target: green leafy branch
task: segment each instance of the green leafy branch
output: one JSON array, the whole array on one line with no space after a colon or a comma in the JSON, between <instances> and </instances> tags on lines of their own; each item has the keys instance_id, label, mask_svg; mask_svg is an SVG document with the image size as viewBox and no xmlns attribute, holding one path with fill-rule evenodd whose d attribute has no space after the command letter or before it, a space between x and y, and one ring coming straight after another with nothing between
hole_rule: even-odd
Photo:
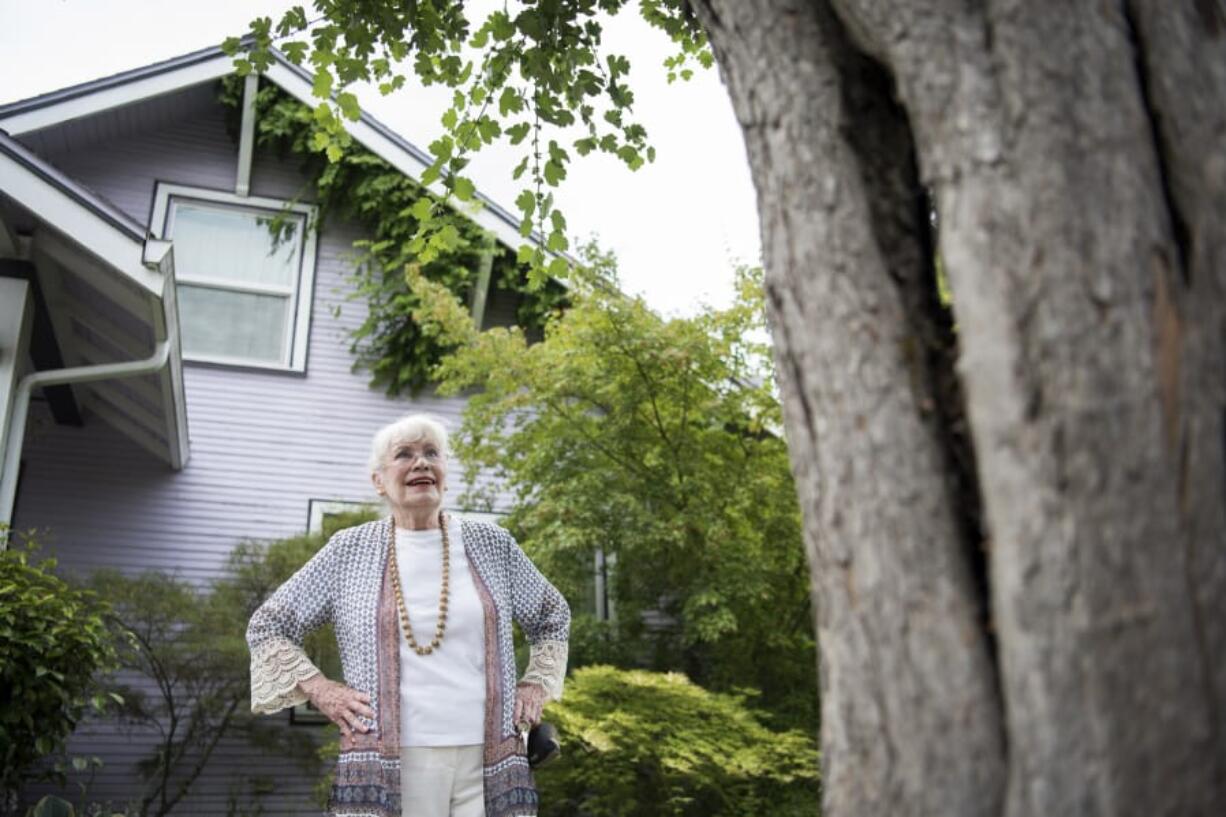
<instances>
[{"instance_id":1,"label":"green leafy branch","mask_svg":"<svg viewBox=\"0 0 1226 817\"><path fill-rule=\"evenodd\" d=\"M360 109L350 86L360 82L374 83L385 96L404 88L410 70L424 86L441 85L453 90L452 102L441 118L445 133L428 147L433 159L420 182L427 187L440 183L448 203L477 205L475 184L464 172L472 153L502 141L525 148L512 173L517 181L531 168L530 177L515 199L523 242L515 258L528 267L529 285L538 288L569 273L567 221L553 194L566 178L571 155L564 142L582 157L598 150L613 155L633 171L656 158L645 128L632 118L634 96L627 81L631 64L625 56L603 53L603 15L616 15L627 0L538 0L492 11L474 30L462 0L363 0L314 0L319 17L309 25L303 6L294 6L275 23L268 17L253 20L247 38L229 38L224 45L240 73L265 70L273 64L273 43L291 62L312 68L316 128L310 146L338 163L351 143L343 121L359 119ZM684 0L640 0L642 18L671 37L678 51L664 63L671 79L690 79L695 65L709 69L713 61L705 37ZM416 214L414 244L428 255L435 244L450 245L451 235L435 240L451 224L445 207L422 207ZM557 138L543 138L545 130L557 131Z\"/></svg>"}]
</instances>

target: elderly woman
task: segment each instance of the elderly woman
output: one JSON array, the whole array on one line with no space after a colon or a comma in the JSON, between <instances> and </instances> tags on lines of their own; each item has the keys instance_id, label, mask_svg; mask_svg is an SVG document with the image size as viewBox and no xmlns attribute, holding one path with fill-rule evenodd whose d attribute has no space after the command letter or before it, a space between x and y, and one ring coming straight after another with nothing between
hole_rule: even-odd
<instances>
[{"instance_id":1,"label":"elderly woman","mask_svg":"<svg viewBox=\"0 0 1226 817\"><path fill-rule=\"evenodd\" d=\"M329 809L335 815L494 817L536 814L538 800L519 731L539 721L544 702L561 697L571 613L563 597L538 571L507 532L494 524L458 520L440 510L447 477L447 433L439 423L423 415L409 415L383 428L373 438L370 467L374 487L390 507L390 517L340 531L253 614L247 635L251 658L253 712L270 713L309 700L341 729L341 749ZM328 621L335 625L345 682L326 678L302 650L304 635ZM518 622L532 646L525 675L516 684L511 622Z\"/></svg>"}]
</instances>

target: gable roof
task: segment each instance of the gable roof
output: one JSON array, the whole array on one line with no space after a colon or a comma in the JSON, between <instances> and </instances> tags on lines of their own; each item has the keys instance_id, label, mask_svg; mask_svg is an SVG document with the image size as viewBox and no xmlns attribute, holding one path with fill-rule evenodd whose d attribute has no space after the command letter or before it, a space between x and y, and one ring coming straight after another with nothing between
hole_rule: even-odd
<instances>
[{"instance_id":1,"label":"gable roof","mask_svg":"<svg viewBox=\"0 0 1226 817\"><path fill-rule=\"evenodd\" d=\"M0 106L0 129L15 137L23 137L70 122L214 81L234 72L233 59L216 46L175 58ZM410 178L417 180L433 162L430 155L364 111L357 121L343 120L344 126L354 139ZM492 233L506 246L515 248L524 240L519 231L519 218L478 190L474 197L483 205L477 212L464 215ZM316 105L310 74L274 49L272 66L260 75L306 105ZM440 194L443 188L437 183L430 188ZM540 242L535 232L530 239Z\"/></svg>"}]
</instances>

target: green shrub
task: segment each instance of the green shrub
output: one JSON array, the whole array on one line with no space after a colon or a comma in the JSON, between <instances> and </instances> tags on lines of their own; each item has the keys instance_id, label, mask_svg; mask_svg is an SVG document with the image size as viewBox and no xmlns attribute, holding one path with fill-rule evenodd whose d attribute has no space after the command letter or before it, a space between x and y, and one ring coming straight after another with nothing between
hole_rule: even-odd
<instances>
[{"instance_id":1,"label":"green shrub","mask_svg":"<svg viewBox=\"0 0 1226 817\"><path fill-rule=\"evenodd\" d=\"M783 424L767 347L760 342L765 319L760 271L742 270L738 278L739 296L732 306L686 318L660 318L642 302L610 292L602 283L616 279L613 261L593 247L585 251L595 283L575 279L569 310L548 325L545 340L529 345L522 333L498 328L478 333L466 308L435 283L415 277L413 287L424 306L413 315L454 340L456 348L437 368L440 394L463 394L468 400L452 446L471 486L464 503L492 502L494 488L513 497L512 513L503 520L535 564L568 599L575 614L571 665L603 664L682 672L705 688L723 692L751 686L761 693L755 705L771 711L778 724L817 731L817 665L809 577L801 534L801 517L784 438L774 432ZM598 623L595 614L594 567L599 553L607 565L604 586L616 612L613 625Z\"/></svg>"},{"instance_id":2,"label":"green shrub","mask_svg":"<svg viewBox=\"0 0 1226 817\"><path fill-rule=\"evenodd\" d=\"M535 775L541 798L541 817L676 817L724 815L816 815L819 808L818 752L815 737L796 731L771 731L748 705L745 696L706 691L682 675L620 670L603 665L577 669L567 680L564 700L548 707L545 718L559 727L563 744L562 758Z\"/></svg>"},{"instance_id":3,"label":"green shrub","mask_svg":"<svg viewBox=\"0 0 1226 817\"><path fill-rule=\"evenodd\" d=\"M55 559L34 560L37 547L29 536L0 552L0 685L8 702L0 709L0 792L7 802L25 781L57 775L56 768L39 762L47 757L62 756L66 740L88 709L102 710L108 701L96 679L117 667L114 637L108 622L109 608L92 593L72 586L54 574ZM0 529L0 537L7 537L7 532Z\"/></svg>"},{"instance_id":4,"label":"green shrub","mask_svg":"<svg viewBox=\"0 0 1226 817\"><path fill-rule=\"evenodd\" d=\"M135 764L144 782L135 795L132 812L139 817L159 817L176 811L190 792L224 738L241 738L272 756L297 760L305 774L319 775L312 730L284 730L279 721L250 715L249 652L245 637L248 620L261 603L321 548L326 540L323 534L305 534L271 542L242 542L230 553L226 574L202 588L173 575L151 570L135 577L106 570L96 572L92 580L113 606L117 618L134 638L132 648L120 652L122 666L151 680L140 688L121 688L127 701L119 714L130 728L157 738L152 750ZM260 808L260 799L270 793L268 781L252 774L232 777L228 811ZM308 636L305 647L312 658L331 677L339 677L339 658L330 626Z\"/></svg>"}]
</instances>

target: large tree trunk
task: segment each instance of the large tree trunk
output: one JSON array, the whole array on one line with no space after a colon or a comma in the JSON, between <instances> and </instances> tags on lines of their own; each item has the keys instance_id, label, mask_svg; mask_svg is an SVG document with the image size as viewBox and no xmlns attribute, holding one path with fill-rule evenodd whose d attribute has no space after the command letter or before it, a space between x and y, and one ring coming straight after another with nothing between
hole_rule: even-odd
<instances>
[{"instance_id":1,"label":"large tree trunk","mask_svg":"<svg viewBox=\"0 0 1226 817\"><path fill-rule=\"evenodd\" d=\"M822 682L824 790L827 815L1226 815L1226 158L1226 19L1219 0L1051 0L1047 2L934 0L710 0L692 3L710 38L742 124L759 198L770 310L817 607ZM938 214L939 251L952 291L957 340L936 297L928 201Z\"/></svg>"}]
</instances>

